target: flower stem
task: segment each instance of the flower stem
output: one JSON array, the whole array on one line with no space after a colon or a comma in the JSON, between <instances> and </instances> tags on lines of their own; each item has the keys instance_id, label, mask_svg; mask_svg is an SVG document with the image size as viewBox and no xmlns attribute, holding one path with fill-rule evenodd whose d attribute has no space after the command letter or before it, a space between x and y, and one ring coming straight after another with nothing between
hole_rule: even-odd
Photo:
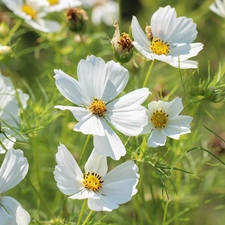
<instances>
[{"instance_id":1,"label":"flower stem","mask_svg":"<svg viewBox=\"0 0 225 225\"><path fill-rule=\"evenodd\" d=\"M31 181L28 177L29 176L26 176L26 180L27 180L29 184L37 195L45 207L47 211L45 212L48 214L50 218L54 219L55 217L55 216L52 212L48 205L42 196L35 187Z\"/></svg>"},{"instance_id":2,"label":"flower stem","mask_svg":"<svg viewBox=\"0 0 225 225\"><path fill-rule=\"evenodd\" d=\"M92 210L91 210L85 220L82 224L82 225L86 225L88 223L89 219L94 211Z\"/></svg>"},{"instance_id":3,"label":"flower stem","mask_svg":"<svg viewBox=\"0 0 225 225\"><path fill-rule=\"evenodd\" d=\"M148 81L153 67L154 63L154 61L152 61L147 73L147 74L143 83L143 87L146 87Z\"/></svg>"},{"instance_id":4,"label":"flower stem","mask_svg":"<svg viewBox=\"0 0 225 225\"><path fill-rule=\"evenodd\" d=\"M80 225L81 223L82 217L86 207L87 199L85 199L83 203L82 207L78 220L77 225ZM86 220L85 219L85 221L86 221Z\"/></svg>"},{"instance_id":5,"label":"flower stem","mask_svg":"<svg viewBox=\"0 0 225 225\"><path fill-rule=\"evenodd\" d=\"M78 162L79 165L83 157L85 151L88 143L90 139L90 136L92 135L88 135L86 141L82 150L81 155Z\"/></svg>"}]
</instances>

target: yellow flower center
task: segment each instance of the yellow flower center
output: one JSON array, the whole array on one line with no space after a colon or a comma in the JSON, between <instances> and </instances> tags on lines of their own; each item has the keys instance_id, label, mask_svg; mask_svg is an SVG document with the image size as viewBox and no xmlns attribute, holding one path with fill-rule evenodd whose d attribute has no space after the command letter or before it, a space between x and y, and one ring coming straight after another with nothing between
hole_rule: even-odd
<instances>
[{"instance_id":1,"label":"yellow flower center","mask_svg":"<svg viewBox=\"0 0 225 225\"><path fill-rule=\"evenodd\" d=\"M165 128L166 125L168 121L168 116L170 115L166 115L165 112L161 111L163 110L158 111L157 109L157 111L153 113L152 118L150 119L153 124L155 128Z\"/></svg>"},{"instance_id":2,"label":"yellow flower center","mask_svg":"<svg viewBox=\"0 0 225 225\"><path fill-rule=\"evenodd\" d=\"M31 6L24 4L22 7L22 11L28 15L31 16L32 19L35 19L37 15L37 13Z\"/></svg>"},{"instance_id":3,"label":"yellow flower center","mask_svg":"<svg viewBox=\"0 0 225 225\"><path fill-rule=\"evenodd\" d=\"M154 53L158 55L163 55L161 54L167 55L170 51L170 46L167 42L163 42L160 38L153 38L151 42L150 41L151 46L150 44L150 50Z\"/></svg>"},{"instance_id":4,"label":"yellow flower center","mask_svg":"<svg viewBox=\"0 0 225 225\"><path fill-rule=\"evenodd\" d=\"M92 113L93 114L94 114L100 117L104 116L105 112L107 111L105 103L103 101L96 98L94 98L94 100L89 107L89 108Z\"/></svg>"},{"instance_id":5,"label":"yellow flower center","mask_svg":"<svg viewBox=\"0 0 225 225\"><path fill-rule=\"evenodd\" d=\"M93 191L99 191L102 187L103 180L102 182L101 177L101 176L96 173L93 172L91 173L88 172L87 174L83 176L83 181L84 187Z\"/></svg>"},{"instance_id":6,"label":"yellow flower center","mask_svg":"<svg viewBox=\"0 0 225 225\"><path fill-rule=\"evenodd\" d=\"M50 5L54 5L59 3L59 0L48 0L48 1Z\"/></svg>"}]
</instances>

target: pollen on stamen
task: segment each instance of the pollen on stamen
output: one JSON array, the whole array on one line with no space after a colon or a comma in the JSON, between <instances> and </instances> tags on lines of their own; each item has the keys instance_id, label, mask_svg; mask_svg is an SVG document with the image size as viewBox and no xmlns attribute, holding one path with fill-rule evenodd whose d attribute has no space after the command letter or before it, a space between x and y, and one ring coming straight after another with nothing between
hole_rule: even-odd
<instances>
[{"instance_id":1,"label":"pollen on stamen","mask_svg":"<svg viewBox=\"0 0 225 225\"><path fill-rule=\"evenodd\" d=\"M159 38L153 38L151 42L150 43L150 50L154 53L158 55L168 55L170 52L170 47L169 43L163 41Z\"/></svg>"},{"instance_id":2,"label":"pollen on stamen","mask_svg":"<svg viewBox=\"0 0 225 225\"><path fill-rule=\"evenodd\" d=\"M92 172L93 173L88 172L87 174L83 175L83 183L84 187L93 191L99 191L102 187L102 183L105 181L101 180L102 177L96 173Z\"/></svg>"},{"instance_id":3,"label":"pollen on stamen","mask_svg":"<svg viewBox=\"0 0 225 225\"><path fill-rule=\"evenodd\" d=\"M105 112L107 111L105 103L103 101L96 98L94 98L94 100L89 107L89 108L92 113L92 114L96 115L100 117L104 116Z\"/></svg>"},{"instance_id":4,"label":"pollen on stamen","mask_svg":"<svg viewBox=\"0 0 225 225\"><path fill-rule=\"evenodd\" d=\"M165 128L168 121L168 119L169 115L167 114L162 110L156 110L153 114L151 118L152 119L150 119L153 124L155 128Z\"/></svg>"}]
</instances>

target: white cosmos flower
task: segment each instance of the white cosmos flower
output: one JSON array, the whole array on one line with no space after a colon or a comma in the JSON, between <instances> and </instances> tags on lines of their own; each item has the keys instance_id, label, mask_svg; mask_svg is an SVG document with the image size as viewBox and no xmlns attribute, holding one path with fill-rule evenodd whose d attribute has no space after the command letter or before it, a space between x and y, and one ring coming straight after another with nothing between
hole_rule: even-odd
<instances>
[{"instance_id":1,"label":"white cosmos flower","mask_svg":"<svg viewBox=\"0 0 225 225\"><path fill-rule=\"evenodd\" d=\"M107 164L107 160L105 156L100 155L93 151L85 165L85 173L83 174L77 163L71 154L65 146L61 144L58 148L58 152L56 155L57 164L59 164L55 167L54 176L58 187L63 194L69 195L71 199L88 199L88 206L91 210L100 211L111 211L118 208L120 203L121 204L128 202L137 191L136 186L138 182L139 175L138 172L138 168L133 161L127 161L121 164L107 173L108 168Z\"/></svg>"},{"instance_id":2,"label":"white cosmos flower","mask_svg":"<svg viewBox=\"0 0 225 225\"><path fill-rule=\"evenodd\" d=\"M46 0L48 5L48 7L46 7L46 10L49 12L59 12L65 9L72 8L79 6L82 4L80 0Z\"/></svg>"},{"instance_id":3,"label":"white cosmos flower","mask_svg":"<svg viewBox=\"0 0 225 225\"><path fill-rule=\"evenodd\" d=\"M43 18L43 17L47 15L47 10L48 5L46 1L47 0L25 0L25 4L23 0L3 0L3 3L16 15L23 19L30 26L37 30L44 32L56 32L60 30L61 28L60 24L58 22L51 20L47 20Z\"/></svg>"},{"instance_id":4,"label":"white cosmos flower","mask_svg":"<svg viewBox=\"0 0 225 225\"><path fill-rule=\"evenodd\" d=\"M22 207L20 203L11 197L1 195L14 187L23 180L27 173L28 169L28 164L27 160L24 156L22 151L20 150L9 149L6 154L4 160L0 169L0 212L1 224L6 225L28 225L30 222L30 217L26 210Z\"/></svg>"},{"instance_id":5,"label":"white cosmos flower","mask_svg":"<svg viewBox=\"0 0 225 225\"><path fill-rule=\"evenodd\" d=\"M20 120L19 118L20 112L20 108L18 102L18 98L19 98L23 108L24 110L27 106L27 102L29 98L28 94L23 93L20 89L15 90L11 80L7 77L3 76L0 73L0 118L1 130L6 134L0 133L0 154L5 152L6 149L10 149L13 145L16 140L15 138L21 139L22 138L18 135L19 131Z\"/></svg>"},{"instance_id":6,"label":"white cosmos flower","mask_svg":"<svg viewBox=\"0 0 225 225\"><path fill-rule=\"evenodd\" d=\"M141 133L144 126L149 122L145 112L145 108L141 104L145 101L149 94L148 88L142 88L115 99L116 96L120 94L127 84L129 77L128 71L118 63L111 61L105 63L101 58L97 58L93 56L87 56L87 60L81 60L78 65L78 81L69 76L60 70L54 70L55 73L56 85L62 95L70 101L79 106L54 106L62 110L70 110L79 122L75 125L74 130L86 134L90 134L94 135L94 147L97 152L105 156L109 156L117 160L126 153L125 147L118 136L111 127L112 126L127 136L135 136Z\"/></svg>"},{"instance_id":7,"label":"white cosmos flower","mask_svg":"<svg viewBox=\"0 0 225 225\"><path fill-rule=\"evenodd\" d=\"M92 20L93 24L98 25L102 22L109 26L112 26L115 20L118 20L119 14L119 7L118 3L112 0L82 0L82 4L84 8L86 8L93 7L92 12Z\"/></svg>"},{"instance_id":8,"label":"white cosmos flower","mask_svg":"<svg viewBox=\"0 0 225 225\"><path fill-rule=\"evenodd\" d=\"M209 7L209 9L218 15L222 17L225 17L225 0L215 0Z\"/></svg>"},{"instance_id":9,"label":"white cosmos flower","mask_svg":"<svg viewBox=\"0 0 225 225\"><path fill-rule=\"evenodd\" d=\"M182 101L181 98L176 97L173 101L169 102L159 101L153 101L148 104L147 114L149 118L149 123L144 129L143 133L151 133L148 142L148 146L153 147L161 146L165 145L166 139L168 137L175 139L179 139L180 135L192 132L190 130L190 124L193 118L189 116L179 115L179 114L183 109Z\"/></svg>"},{"instance_id":10,"label":"white cosmos flower","mask_svg":"<svg viewBox=\"0 0 225 225\"><path fill-rule=\"evenodd\" d=\"M150 26L146 26L146 35L140 26L136 17L133 16L131 27L132 25L132 34L135 41L132 43L137 50L148 59L153 60L159 60L167 63L174 67L183 69L190 68L197 68L197 62L188 59L191 57L196 56L203 47L203 43L192 43L195 39L197 35L196 25L192 19L184 17L177 17L175 9L169 6L162 8L160 7L153 15L150 22Z\"/></svg>"}]
</instances>

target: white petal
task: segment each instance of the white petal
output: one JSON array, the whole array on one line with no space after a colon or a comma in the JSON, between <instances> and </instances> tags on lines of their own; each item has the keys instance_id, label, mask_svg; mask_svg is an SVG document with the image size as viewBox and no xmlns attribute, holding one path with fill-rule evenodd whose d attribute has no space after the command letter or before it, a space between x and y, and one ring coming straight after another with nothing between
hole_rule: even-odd
<instances>
[{"instance_id":1,"label":"white petal","mask_svg":"<svg viewBox=\"0 0 225 225\"><path fill-rule=\"evenodd\" d=\"M78 78L80 85L81 90L87 95L89 101L91 102L96 98L101 99L103 90L104 90L104 81L106 68L104 60L102 58L98 58L92 55L91 56L87 56L86 60L80 60L80 61L77 68Z\"/></svg>"},{"instance_id":2,"label":"white petal","mask_svg":"<svg viewBox=\"0 0 225 225\"><path fill-rule=\"evenodd\" d=\"M166 141L166 135L164 134L163 133L161 129L157 128L155 129L153 129L151 134L148 140L148 146L151 147L155 147L153 148L160 146L164 146Z\"/></svg>"},{"instance_id":3,"label":"white petal","mask_svg":"<svg viewBox=\"0 0 225 225\"><path fill-rule=\"evenodd\" d=\"M119 94L120 94L127 84L127 83L129 79L129 74L128 70L123 67L118 63L115 63L114 61L110 61L106 63L106 72L105 77L100 78L104 80L104 90L101 99L107 102L113 99Z\"/></svg>"},{"instance_id":4,"label":"white petal","mask_svg":"<svg viewBox=\"0 0 225 225\"><path fill-rule=\"evenodd\" d=\"M0 154L4 154L6 151L7 150L13 148L14 142L15 144L16 140L15 138L10 136L11 135L7 135L7 139L3 134L0 134Z\"/></svg>"},{"instance_id":5,"label":"white petal","mask_svg":"<svg viewBox=\"0 0 225 225\"><path fill-rule=\"evenodd\" d=\"M167 126L165 126L167 127L162 129L162 130L165 135L171 138L176 139L178 140L180 136L180 135L190 133L190 131L189 127L181 126L183 127L169 125Z\"/></svg>"},{"instance_id":6,"label":"white petal","mask_svg":"<svg viewBox=\"0 0 225 225\"><path fill-rule=\"evenodd\" d=\"M92 172L96 173L101 176L103 176L107 173L108 169L107 160L105 156L99 155L96 151L92 151L91 155L89 156L88 160L85 165L85 170L86 174L88 172L92 173Z\"/></svg>"},{"instance_id":7,"label":"white petal","mask_svg":"<svg viewBox=\"0 0 225 225\"><path fill-rule=\"evenodd\" d=\"M172 49L170 54L173 56L173 60L177 62L177 67L179 67L179 63L181 63L185 60L195 56L203 49L203 44L201 43L196 43L188 44L182 43L184 44L178 44Z\"/></svg>"},{"instance_id":8,"label":"white petal","mask_svg":"<svg viewBox=\"0 0 225 225\"><path fill-rule=\"evenodd\" d=\"M90 198L88 200L88 206L91 210L98 211L113 211L111 210L116 209L120 206L118 204L114 202L110 199L105 196L102 195L100 199L96 199Z\"/></svg>"},{"instance_id":9,"label":"white petal","mask_svg":"<svg viewBox=\"0 0 225 225\"><path fill-rule=\"evenodd\" d=\"M142 88L129 93L124 96L113 101L107 105L106 119L118 130L124 134L130 136L134 136L139 134L142 132L143 128L148 122L148 118L146 114L146 110L143 106L139 105L144 102L148 96L149 92L147 88Z\"/></svg>"},{"instance_id":10,"label":"white petal","mask_svg":"<svg viewBox=\"0 0 225 225\"><path fill-rule=\"evenodd\" d=\"M38 19L40 20L33 20L29 19L31 20L25 20L26 23L35 29L40 31L48 33L55 32L59 31L61 29L61 25L58 22L50 20Z\"/></svg>"},{"instance_id":11,"label":"white petal","mask_svg":"<svg viewBox=\"0 0 225 225\"><path fill-rule=\"evenodd\" d=\"M30 222L30 216L25 209L21 206L19 202L12 198L7 196L5 197L1 197L0 200L0 211L1 219L1 224L8 225L28 225ZM6 219L7 223L3 223L4 219ZM8 211L4 213L3 211L7 210ZM2 217L3 214L3 218ZM2 220L3 219L3 222Z\"/></svg>"},{"instance_id":12,"label":"white petal","mask_svg":"<svg viewBox=\"0 0 225 225\"><path fill-rule=\"evenodd\" d=\"M174 117L178 115L183 109L182 99L178 97L176 97L176 98L169 102L163 102L160 104L164 104L164 107L162 107L169 116L170 117Z\"/></svg>"},{"instance_id":13,"label":"white petal","mask_svg":"<svg viewBox=\"0 0 225 225\"><path fill-rule=\"evenodd\" d=\"M88 100L83 93L82 89L80 88L80 84L73 78L67 75L67 74L60 70L54 70L55 74L54 78L56 79L56 85L61 94L70 101L80 106L84 105L88 105L92 102Z\"/></svg>"},{"instance_id":14,"label":"white petal","mask_svg":"<svg viewBox=\"0 0 225 225\"><path fill-rule=\"evenodd\" d=\"M146 35L140 26L138 21L136 17L134 16L133 15L131 25L132 31L132 35L134 39L134 41L138 43L145 51L149 51L149 47L150 45L149 41L146 36Z\"/></svg>"},{"instance_id":15,"label":"white petal","mask_svg":"<svg viewBox=\"0 0 225 225\"><path fill-rule=\"evenodd\" d=\"M65 9L74 8L81 5L82 4L81 1L77 0L60 0L58 4L50 5L47 7L46 7L48 12L59 12Z\"/></svg>"},{"instance_id":16,"label":"white petal","mask_svg":"<svg viewBox=\"0 0 225 225\"><path fill-rule=\"evenodd\" d=\"M98 192L95 192L88 189L83 188L82 190L81 190L77 193L69 197L71 199L87 199L85 198L92 199L99 199L99 197Z\"/></svg>"},{"instance_id":17,"label":"white petal","mask_svg":"<svg viewBox=\"0 0 225 225\"><path fill-rule=\"evenodd\" d=\"M5 156L4 160L0 169L0 194L1 194L8 190L12 188L22 181L26 175L28 171L28 167L29 167L27 160L24 156L22 151L20 150L9 149Z\"/></svg>"},{"instance_id":18,"label":"white petal","mask_svg":"<svg viewBox=\"0 0 225 225\"><path fill-rule=\"evenodd\" d=\"M103 22L108 26L112 26L113 25L113 21L118 20L119 11L119 7L117 2L111 1L103 1L102 4L96 4L92 11L92 20L93 24L97 25Z\"/></svg>"},{"instance_id":19,"label":"white petal","mask_svg":"<svg viewBox=\"0 0 225 225\"><path fill-rule=\"evenodd\" d=\"M58 146L58 151L56 155L56 160L58 164L55 168L54 175L54 177L57 183L57 187L59 188L61 192L67 195L72 195L78 192L83 188L84 188L82 181L83 181L83 175L77 163L72 155L68 150L63 144L60 144L59 148Z\"/></svg>"},{"instance_id":20,"label":"white petal","mask_svg":"<svg viewBox=\"0 0 225 225\"><path fill-rule=\"evenodd\" d=\"M176 17L176 13L175 9L170 7L170 6L163 7L165 8L160 7L153 15L150 22L152 31L153 37L160 38L164 41L167 41L167 32L170 32L175 22Z\"/></svg>"},{"instance_id":21,"label":"white petal","mask_svg":"<svg viewBox=\"0 0 225 225\"><path fill-rule=\"evenodd\" d=\"M101 155L105 156L109 156L113 159L115 160L119 160L122 155L123 157L126 153L126 150L123 144L117 134L111 129L109 125L106 122L103 124L105 129L105 135L103 136L94 135L94 147L96 152Z\"/></svg>"}]
</instances>

